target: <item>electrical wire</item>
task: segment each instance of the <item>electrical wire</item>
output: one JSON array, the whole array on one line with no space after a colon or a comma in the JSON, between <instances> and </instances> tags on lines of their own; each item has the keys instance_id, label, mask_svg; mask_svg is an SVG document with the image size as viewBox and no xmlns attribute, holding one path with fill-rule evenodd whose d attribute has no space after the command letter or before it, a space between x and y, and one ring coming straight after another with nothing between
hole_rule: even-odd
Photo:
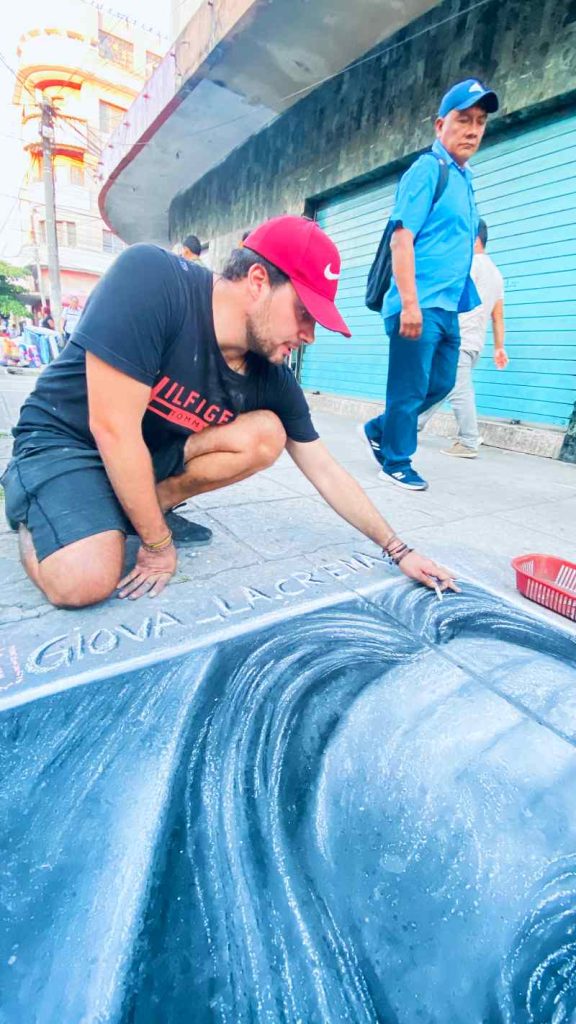
<instances>
[{"instance_id":1,"label":"electrical wire","mask_svg":"<svg viewBox=\"0 0 576 1024\"><path fill-rule=\"evenodd\" d=\"M101 222L104 227L106 227L105 223L99 215L90 213L83 210L73 208L65 205L60 202L58 205L62 214L73 214L86 219L97 220ZM18 195L0 192L2 198L14 199L22 203L26 203L40 207L44 205L42 199L32 199Z\"/></svg>"},{"instance_id":2,"label":"electrical wire","mask_svg":"<svg viewBox=\"0 0 576 1024\"><path fill-rule=\"evenodd\" d=\"M339 71L321 78L280 98L280 104L296 99L321 86L337 79L361 66L384 57L390 53L419 39L456 20L465 16L489 3L493 4L494 0L476 0L472 4L441 19L404 38L352 63ZM187 133L187 139L196 137L229 126L254 115L251 110L234 118L212 124L198 130ZM143 143L114 143L113 148L139 149L151 145L148 141ZM259 131L265 130L278 116L275 112L269 120L262 125ZM17 74L7 63L0 52L0 59L16 78L20 81ZM24 82L19 83L30 91ZM82 73L80 68L72 72Z\"/></svg>"},{"instance_id":3,"label":"electrical wire","mask_svg":"<svg viewBox=\"0 0 576 1024\"><path fill-rule=\"evenodd\" d=\"M106 134L92 126L90 130L100 136L99 149L90 147L87 132L86 136L78 126L74 124L70 116L55 111L55 115L68 123L68 127L74 131L82 141L83 148L97 157L101 157L102 151L110 133ZM28 85L21 73L15 71L8 63L4 55L0 53L0 60L7 70L11 73L22 88L26 90L36 103L36 97ZM70 85L76 75L85 76L85 70L77 67L71 70L70 76L61 83L63 88ZM116 28L124 21L129 22L134 20L126 16L120 15L109 31L108 35L113 35ZM118 67L123 67L119 63L99 55L99 64L112 66L117 72ZM148 80L142 75L142 86ZM97 182L97 178L92 175L94 181ZM125 113L124 108L119 108ZM85 4L92 7L90 3ZM162 35L158 33L158 38Z\"/></svg>"},{"instance_id":4,"label":"electrical wire","mask_svg":"<svg viewBox=\"0 0 576 1024\"><path fill-rule=\"evenodd\" d=\"M69 116L58 112L53 108L55 116L60 118L68 123L68 127L76 132L83 144L82 148L90 152L95 156L100 157L104 143L101 140L99 149L91 149L89 144L88 135L83 133L81 129L73 123L73 119ZM34 101L35 107L37 104L35 93L31 90L21 73L15 71L8 63L2 53L0 53L0 60L6 69L10 72L21 87L27 91ZM73 68L70 77L61 83L64 88L71 83L76 74L84 76L86 72L80 68ZM102 64L109 64L117 69L119 65L105 58L100 57L98 61ZM90 130L98 134L102 137L103 133L91 125ZM125 18L120 18L112 28L115 28ZM123 108L119 108L125 112Z\"/></svg>"},{"instance_id":5,"label":"electrical wire","mask_svg":"<svg viewBox=\"0 0 576 1024\"><path fill-rule=\"evenodd\" d=\"M13 203L0 227L0 237L1 237L15 210L18 202L18 196L16 196Z\"/></svg>"},{"instance_id":6,"label":"electrical wire","mask_svg":"<svg viewBox=\"0 0 576 1024\"><path fill-rule=\"evenodd\" d=\"M409 36L352 63L339 71L321 78L299 89L285 95L278 100L278 105L294 100L315 89L337 79L361 66L384 57L395 50L407 45L422 37L451 22L465 16L475 10L495 1L496 0L476 0L476 2L461 10L449 15ZM253 116L253 111L249 110L245 113L228 120L216 123L186 134L187 140L228 126ZM139 149L150 145L150 141L142 143L114 143L113 148ZM257 130L261 131L268 127L279 115L275 113Z\"/></svg>"},{"instance_id":7,"label":"electrical wire","mask_svg":"<svg viewBox=\"0 0 576 1024\"><path fill-rule=\"evenodd\" d=\"M2 53L0 51L0 61L4 66L13 76L20 86L27 91L34 101L35 106L37 106L36 96L19 73L14 70L8 63ZM88 149L87 140L77 127L74 125L70 125L76 132L82 140L83 144L83 148Z\"/></svg>"},{"instance_id":8,"label":"electrical wire","mask_svg":"<svg viewBox=\"0 0 576 1024\"><path fill-rule=\"evenodd\" d=\"M441 19L404 38L354 62L338 72L325 76L302 88L287 94L281 98L280 103L292 101L321 86L337 79L361 66L376 60L380 60L390 53L419 39L456 20L457 20L495 0L476 0L472 4ZM249 111L236 117L210 125L187 134L187 138L197 137L238 122L252 116L253 112ZM8 63L1 52L0 61L26 91L36 100L28 85ZM113 144L113 148L123 147L131 150L143 148L150 145L150 142L136 143ZM80 211L69 210L81 216L102 221L100 217ZM276 119L276 113L258 130L262 130ZM74 73L83 73L81 69L74 69L68 81L71 83ZM84 142L87 141L74 124L69 126L75 128ZM115 27L122 21L127 20L123 16L118 19ZM114 63L104 58L100 58L107 63ZM23 198L23 202L34 202Z\"/></svg>"}]
</instances>

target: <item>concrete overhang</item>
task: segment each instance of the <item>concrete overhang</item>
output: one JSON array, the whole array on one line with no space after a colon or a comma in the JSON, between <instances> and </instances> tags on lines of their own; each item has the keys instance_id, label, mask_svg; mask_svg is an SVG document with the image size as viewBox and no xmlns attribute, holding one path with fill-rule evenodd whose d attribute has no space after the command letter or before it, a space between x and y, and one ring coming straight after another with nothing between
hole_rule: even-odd
<instances>
[{"instance_id":1,"label":"concrete overhang","mask_svg":"<svg viewBox=\"0 0 576 1024\"><path fill-rule=\"evenodd\" d=\"M325 81L359 59L378 44L438 4L436 0L306 0L212 0L201 5L128 112L125 124L116 130L103 154L103 185L100 195L100 210L109 227L127 242L146 241L169 243L169 206L178 192L193 185L237 148Z\"/></svg>"}]
</instances>

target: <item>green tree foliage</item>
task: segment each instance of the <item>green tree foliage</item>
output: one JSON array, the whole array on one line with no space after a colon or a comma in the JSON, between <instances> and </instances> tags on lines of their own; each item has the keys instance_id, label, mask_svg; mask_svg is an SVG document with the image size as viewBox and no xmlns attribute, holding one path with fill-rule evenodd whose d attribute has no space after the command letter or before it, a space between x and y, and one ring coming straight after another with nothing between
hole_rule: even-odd
<instances>
[{"instance_id":1,"label":"green tree foliage","mask_svg":"<svg viewBox=\"0 0 576 1024\"><path fill-rule=\"evenodd\" d=\"M24 316L28 314L28 310L19 299L19 296L27 290L16 282L22 277L25 272L22 268L18 268L0 260L0 313L3 315L13 314L17 316Z\"/></svg>"}]
</instances>

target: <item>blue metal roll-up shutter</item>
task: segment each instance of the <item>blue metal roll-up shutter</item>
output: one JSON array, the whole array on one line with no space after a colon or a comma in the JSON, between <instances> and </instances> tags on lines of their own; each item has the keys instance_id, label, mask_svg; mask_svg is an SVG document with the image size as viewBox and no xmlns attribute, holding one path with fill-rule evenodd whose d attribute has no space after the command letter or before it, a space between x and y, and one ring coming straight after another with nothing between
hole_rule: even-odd
<instances>
[{"instance_id":1,"label":"blue metal roll-up shutter","mask_svg":"<svg viewBox=\"0 0 576 1024\"><path fill-rule=\"evenodd\" d=\"M388 346L380 316L367 310L364 304L366 278L383 229L392 209L398 176L394 176L369 187L343 195L322 205L317 212L317 220L339 247L342 257L342 267L337 304L352 332L351 340L318 328L316 334L316 343L305 351L302 367L301 382L305 388L360 398L382 399L385 393L388 358Z\"/></svg>"},{"instance_id":2,"label":"blue metal roll-up shutter","mask_svg":"<svg viewBox=\"0 0 576 1024\"><path fill-rule=\"evenodd\" d=\"M566 426L576 400L576 115L572 114L509 133L485 145L473 163L478 210L490 227L488 250L505 277L506 345L512 363L506 371L497 371L492 361L490 336L474 377L479 411L486 416ZM319 328L316 345L306 351L302 369L302 383L308 389L360 398L384 400L388 347L380 316L370 313L364 306L365 281L378 241L390 211L397 180L396 176L324 203L318 209L318 221L340 247L343 263L338 304L354 335L349 341Z\"/></svg>"}]
</instances>

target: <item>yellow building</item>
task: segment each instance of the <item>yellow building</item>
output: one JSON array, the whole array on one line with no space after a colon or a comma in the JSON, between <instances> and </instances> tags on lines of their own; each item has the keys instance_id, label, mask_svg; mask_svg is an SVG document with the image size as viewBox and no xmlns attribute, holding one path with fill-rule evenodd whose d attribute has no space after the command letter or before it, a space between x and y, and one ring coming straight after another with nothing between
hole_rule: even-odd
<instances>
[{"instance_id":1,"label":"yellow building","mask_svg":"<svg viewBox=\"0 0 576 1024\"><path fill-rule=\"evenodd\" d=\"M40 109L39 102L48 101L56 111L53 146L57 229L61 275L62 304L65 308L73 294L78 296L82 306L89 292L124 245L99 217L98 194L101 184L102 157L112 131L126 119L127 110L166 51L166 40L129 19L83 4L75 4L66 25L54 23L50 16L20 37L18 77L13 100L21 108L23 145L27 156L27 174L19 195L24 244L22 253L36 269L37 285L44 300L49 295L47 262Z\"/></svg>"}]
</instances>

